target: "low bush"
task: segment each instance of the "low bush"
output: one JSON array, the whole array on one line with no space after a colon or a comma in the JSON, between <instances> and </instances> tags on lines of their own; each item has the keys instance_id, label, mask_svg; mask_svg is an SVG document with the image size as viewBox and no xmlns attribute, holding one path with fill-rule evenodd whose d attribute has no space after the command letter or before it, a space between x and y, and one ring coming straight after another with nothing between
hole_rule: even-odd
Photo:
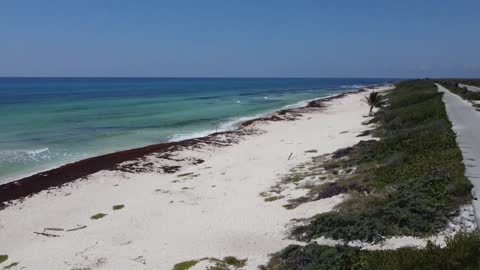
<instances>
[{"instance_id":1,"label":"low bush","mask_svg":"<svg viewBox=\"0 0 480 270\"><path fill-rule=\"evenodd\" d=\"M8 259L8 255L0 255L0 263L2 263Z\"/></svg>"},{"instance_id":2,"label":"low bush","mask_svg":"<svg viewBox=\"0 0 480 270\"><path fill-rule=\"evenodd\" d=\"M197 260L188 260L190 261L186 261L178 263L174 265L173 270L187 270L196 265L199 261Z\"/></svg>"},{"instance_id":3,"label":"low bush","mask_svg":"<svg viewBox=\"0 0 480 270\"><path fill-rule=\"evenodd\" d=\"M311 244L304 246L292 245L273 255L267 265L261 266L261 270L374 270L440 270L472 270L480 269L480 236L479 232L469 233L460 232L452 238L447 239L445 248L429 242L425 248L403 248L395 250L377 250L373 251L345 246L340 246L332 247L315 244Z\"/></svg>"},{"instance_id":4,"label":"low bush","mask_svg":"<svg viewBox=\"0 0 480 270\"><path fill-rule=\"evenodd\" d=\"M331 161L324 167L333 166L338 169L356 166L355 172L337 181L340 188L346 190L354 196L337 207L338 211L325 213L315 216L307 224L296 227L292 230L292 236L297 239L307 241L323 236L347 241L358 240L377 242L386 237L401 235L406 235L423 237L435 234L445 228L450 218L457 212L461 205L471 201L471 184L465 176L461 153L458 147L441 99L442 95L431 81L423 80L400 82L395 90L387 95L389 105L382 112L375 115L376 121L379 125L375 132L381 140L363 141L353 147L339 151L342 158Z\"/></svg>"},{"instance_id":5,"label":"low bush","mask_svg":"<svg viewBox=\"0 0 480 270\"><path fill-rule=\"evenodd\" d=\"M108 215L103 213L99 213L97 214L96 214L90 217L92 220L97 220L102 218Z\"/></svg>"},{"instance_id":6,"label":"low bush","mask_svg":"<svg viewBox=\"0 0 480 270\"><path fill-rule=\"evenodd\" d=\"M479 79L475 80L473 79L469 80L447 79L441 79L443 80L438 80L438 83L444 86L449 90L467 100L480 100L480 92L476 92L470 91L466 88L462 87L459 86L459 82L460 83L468 85L480 87L480 81Z\"/></svg>"},{"instance_id":7,"label":"low bush","mask_svg":"<svg viewBox=\"0 0 480 270\"><path fill-rule=\"evenodd\" d=\"M125 207L122 203L121 205L115 205L111 208L114 210L119 210L124 208Z\"/></svg>"}]
</instances>

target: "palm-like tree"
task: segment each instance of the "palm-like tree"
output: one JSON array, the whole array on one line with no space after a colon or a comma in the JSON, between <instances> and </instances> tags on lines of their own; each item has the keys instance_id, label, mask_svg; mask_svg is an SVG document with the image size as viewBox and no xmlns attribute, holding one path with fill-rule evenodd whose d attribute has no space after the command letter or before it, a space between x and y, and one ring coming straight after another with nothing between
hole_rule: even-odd
<instances>
[{"instance_id":1,"label":"palm-like tree","mask_svg":"<svg viewBox=\"0 0 480 270\"><path fill-rule=\"evenodd\" d=\"M383 96L381 95L377 92L374 91L369 94L370 95L365 97L365 102L370 106L369 115L370 117L373 113L373 107L378 108L382 107L385 103Z\"/></svg>"}]
</instances>

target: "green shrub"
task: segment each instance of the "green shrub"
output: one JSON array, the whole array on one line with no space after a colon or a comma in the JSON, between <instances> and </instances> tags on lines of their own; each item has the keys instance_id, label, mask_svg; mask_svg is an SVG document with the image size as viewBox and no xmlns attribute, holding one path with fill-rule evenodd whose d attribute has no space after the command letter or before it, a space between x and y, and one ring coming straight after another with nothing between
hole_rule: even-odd
<instances>
[{"instance_id":1,"label":"green shrub","mask_svg":"<svg viewBox=\"0 0 480 270\"><path fill-rule=\"evenodd\" d=\"M364 196L353 196L347 201L338 206L336 212L323 213L312 218L310 222L292 229L292 235L297 239L307 241L323 236L344 240L362 240L375 243L386 237L399 235L424 236L432 235L442 230L447 225L449 217L458 210L461 205L470 202L472 185L464 175L464 167L461 154L456 142L454 133L448 120L443 103L435 85L431 81L419 80L398 83L396 90L387 95L389 104L382 113L376 115L376 121L380 124L374 133L379 134L380 140L363 141L353 147L338 151L332 156L340 156L342 160L329 161L325 168L334 166L335 168L356 166L357 170L353 174L338 180L338 185L352 194L368 194Z\"/></svg>"},{"instance_id":2,"label":"green shrub","mask_svg":"<svg viewBox=\"0 0 480 270\"><path fill-rule=\"evenodd\" d=\"M240 268L245 266L247 261L247 259L237 259L236 257L232 256L228 256L224 258L223 261L224 262L227 264L236 268Z\"/></svg>"},{"instance_id":3,"label":"green shrub","mask_svg":"<svg viewBox=\"0 0 480 270\"><path fill-rule=\"evenodd\" d=\"M2 263L8 259L8 255L0 255L0 263Z\"/></svg>"},{"instance_id":4,"label":"green shrub","mask_svg":"<svg viewBox=\"0 0 480 270\"><path fill-rule=\"evenodd\" d=\"M366 262L369 267L364 269L389 269L393 270L414 269L422 270L453 269L471 270L476 269L480 269L480 235L477 233L464 233L460 232L454 237L447 240L446 247L442 248L429 242L426 247L422 249L408 248L404 248L396 250L388 250L368 252L369 251L362 251L360 260Z\"/></svg>"},{"instance_id":5,"label":"green shrub","mask_svg":"<svg viewBox=\"0 0 480 270\"><path fill-rule=\"evenodd\" d=\"M430 242L423 248L403 248L395 250L361 250L357 248L345 246L340 246L332 247L315 244L311 244L304 246L292 245L273 255L267 265L260 267L264 270L327 270L333 269L350 270L436 270L440 269L445 270L458 270L456 269L469 270L480 269L480 235L478 232L470 233L459 232L452 238L447 239L445 247L441 247Z\"/></svg>"},{"instance_id":6,"label":"green shrub","mask_svg":"<svg viewBox=\"0 0 480 270\"><path fill-rule=\"evenodd\" d=\"M124 208L125 207L122 203L121 205L115 205L111 208L114 210L119 210Z\"/></svg>"},{"instance_id":7,"label":"green shrub","mask_svg":"<svg viewBox=\"0 0 480 270\"><path fill-rule=\"evenodd\" d=\"M462 79L441 79L443 80L438 80L438 83L442 85L452 92L460 96L464 99L469 100L480 100L480 93L478 92L469 91L469 90L465 88L459 87L459 83L480 87L480 80L478 79L466 79L468 80Z\"/></svg>"},{"instance_id":8,"label":"green shrub","mask_svg":"<svg viewBox=\"0 0 480 270\"><path fill-rule=\"evenodd\" d=\"M198 263L198 260L188 260L190 261L186 261L178 263L174 265L173 270L187 270L189 269Z\"/></svg>"},{"instance_id":9,"label":"green shrub","mask_svg":"<svg viewBox=\"0 0 480 270\"><path fill-rule=\"evenodd\" d=\"M102 218L108 215L103 213L99 213L97 214L96 214L90 217L92 220L97 220Z\"/></svg>"}]
</instances>

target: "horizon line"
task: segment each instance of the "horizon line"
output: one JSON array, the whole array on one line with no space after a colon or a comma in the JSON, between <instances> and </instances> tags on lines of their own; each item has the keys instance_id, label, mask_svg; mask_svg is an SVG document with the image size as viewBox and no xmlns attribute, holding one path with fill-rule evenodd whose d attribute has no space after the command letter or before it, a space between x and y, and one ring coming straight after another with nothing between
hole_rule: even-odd
<instances>
[{"instance_id":1,"label":"horizon line","mask_svg":"<svg viewBox=\"0 0 480 270\"><path fill-rule=\"evenodd\" d=\"M336 76L332 77L298 76L237 76L173 76L0 76L0 79L17 79L26 78L24 79L33 78L62 78L69 79L82 78L103 79L120 79L124 78L129 79L194 79L415 79L415 77L362 77L350 76L342 77Z\"/></svg>"}]
</instances>

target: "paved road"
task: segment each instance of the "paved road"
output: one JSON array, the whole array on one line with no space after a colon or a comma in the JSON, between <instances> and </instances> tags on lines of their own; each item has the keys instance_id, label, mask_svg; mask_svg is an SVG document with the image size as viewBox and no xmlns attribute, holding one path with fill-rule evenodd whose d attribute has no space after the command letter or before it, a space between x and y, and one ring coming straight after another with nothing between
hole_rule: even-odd
<instances>
[{"instance_id":1,"label":"paved road","mask_svg":"<svg viewBox=\"0 0 480 270\"><path fill-rule=\"evenodd\" d=\"M474 109L471 103L452 93L442 86L437 84L437 86L440 92L444 92L443 98L448 116L453 125L453 129L457 135L456 139L462 153L466 170L466 175L474 186L473 191L473 196L479 199L473 201L473 203L477 224L480 224L480 142L480 113Z\"/></svg>"},{"instance_id":2,"label":"paved road","mask_svg":"<svg viewBox=\"0 0 480 270\"><path fill-rule=\"evenodd\" d=\"M473 86L462 84L459 83L459 87L466 87L467 89L468 90L474 92L480 92L480 87Z\"/></svg>"}]
</instances>

